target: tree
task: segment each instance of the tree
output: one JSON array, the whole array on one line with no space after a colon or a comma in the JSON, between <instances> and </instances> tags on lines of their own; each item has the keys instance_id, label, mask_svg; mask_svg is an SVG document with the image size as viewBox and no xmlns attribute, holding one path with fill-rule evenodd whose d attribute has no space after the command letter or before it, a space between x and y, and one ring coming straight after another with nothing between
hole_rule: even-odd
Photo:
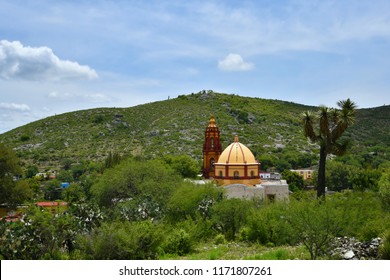
<instances>
[{"instance_id":1,"label":"tree","mask_svg":"<svg viewBox=\"0 0 390 280\"><path fill-rule=\"evenodd\" d=\"M112 153L111 150L105 160L104 164L104 168L106 169L111 168L117 165L121 162L122 158L118 152L116 152Z\"/></svg>"},{"instance_id":2,"label":"tree","mask_svg":"<svg viewBox=\"0 0 390 280\"><path fill-rule=\"evenodd\" d=\"M217 204L212 208L212 215L214 219L215 225L225 236L229 240L235 240L236 236L239 232L242 227L246 224L250 209L251 203L250 201L236 198L232 198L223 200Z\"/></svg>"},{"instance_id":3,"label":"tree","mask_svg":"<svg viewBox=\"0 0 390 280\"><path fill-rule=\"evenodd\" d=\"M320 148L320 154L318 174L317 198L325 197L325 177L326 159L328 154L341 155L346 152L347 142L340 141L340 138L347 128L355 122L356 104L349 99L345 100L342 100L337 103L340 109L330 108L321 105L317 116L319 121L318 131L315 130L314 125L316 119L316 115L309 111L303 112L304 133L311 141L319 144Z\"/></svg>"},{"instance_id":4,"label":"tree","mask_svg":"<svg viewBox=\"0 0 390 280\"><path fill-rule=\"evenodd\" d=\"M306 248L309 252L312 260L316 259L320 256L326 254L330 246L332 238L340 233L342 229L342 222L345 220L338 214L338 210L335 203L330 203L333 201L329 201L326 203L322 203L318 200L308 200L306 201L291 201L288 213L287 218L295 233L297 238Z\"/></svg>"},{"instance_id":5,"label":"tree","mask_svg":"<svg viewBox=\"0 0 390 280\"><path fill-rule=\"evenodd\" d=\"M29 165L26 170L25 173L25 177L28 178L33 178L39 171L38 167L35 165Z\"/></svg>"},{"instance_id":6,"label":"tree","mask_svg":"<svg viewBox=\"0 0 390 280\"><path fill-rule=\"evenodd\" d=\"M61 182L56 179L52 180L51 180L46 183L44 189L44 197L46 200L50 200L52 201L57 200L62 198L62 195Z\"/></svg>"},{"instance_id":7,"label":"tree","mask_svg":"<svg viewBox=\"0 0 390 280\"><path fill-rule=\"evenodd\" d=\"M199 214L205 219L210 218L211 214L212 206L221 199L222 195L221 191L210 184L206 185L195 185L189 182L182 182L175 190L169 199L168 204L169 213L168 211L169 218L172 222L176 223L183 220L191 218L195 220Z\"/></svg>"},{"instance_id":8,"label":"tree","mask_svg":"<svg viewBox=\"0 0 390 280\"><path fill-rule=\"evenodd\" d=\"M284 170L282 173L282 178L286 180L289 186L289 189L294 192L297 191L302 190L304 187L304 177L299 174L295 172L293 172L289 170Z\"/></svg>"},{"instance_id":9,"label":"tree","mask_svg":"<svg viewBox=\"0 0 390 280\"><path fill-rule=\"evenodd\" d=\"M182 155L178 156L166 156L164 157L164 161L169 165L183 177L186 178L195 178L199 174L200 168L196 160L187 155Z\"/></svg>"},{"instance_id":10,"label":"tree","mask_svg":"<svg viewBox=\"0 0 390 280\"><path fill-rule=\"evenodd\" d=\"M149 197L153 198L153 201L158 202L161 207L167 203L169 198L172 193L180 183L179 176L168 166L160 161L156 160L144 161L129 158L131 159L124 161L112 168L106 170L96 183L92 185L91 190L92 195L101 206L109 207L114 206L117 202Z\"/></svg>"},{"instance_id":11,"label":"tree","mask_svg":"<svg viewBox=\"0 0 390 280\"><path fill-rule=\"evenodd\" d=\"M358 167L347 164L333 160L329 161L326 167L326 186L328 190L335 191L340 191L346 189L352 189L352 184L351 179L353 174L358 173L359 169Z\"/></svg>"},{"instance_id":12,"label":"tree","mask_svg":"<svg viewBox=\"0 0 390 280\"><path fill-rule=\"evenodd\" d=\"M19 165L19 160L15 153L10 149L5 146L0 142L0 203L12 203L14 200L14 191L16 186L16 182L14 181L14 177L21 174L21 169Z\"/></svg>"}]
</instances>

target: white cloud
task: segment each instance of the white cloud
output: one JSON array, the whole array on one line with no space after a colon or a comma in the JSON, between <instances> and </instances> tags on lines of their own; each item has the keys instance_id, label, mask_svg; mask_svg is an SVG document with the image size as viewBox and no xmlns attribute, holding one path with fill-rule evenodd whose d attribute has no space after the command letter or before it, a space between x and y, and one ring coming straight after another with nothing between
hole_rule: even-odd
<instances>
[{"instance_id":1,"label":"white cloud","mask_svg":"<svg viewBox=\"0 0 390 280\"><path fill-rule=\"evenodd\" d=\"M96 103L101 103L110 102L111 100L109 97L104 94L96 93L98 94L87 94L83 97L85 98L91 102Z\"/></svg>"},{"instance_id":2,"label":"white cloud","mask_svg":"<svg viewBox=\"0 0 390 280\"><path fill-rule=\"evenodd\" d=\"M53 98L63 100L67 100L73 97L73 95L67 92L61 93L54 91L52 93L51 91L48 95L49 98Z\"/></svg>"},{"instance_id":3,"label":"white cloud","mask_svg":"<svg viewBox=\"0 0 390 280\"><path fill-rule=\"evenodd\" d=\"M254 64L249 62L245 62L242 57L238 54L234 54L230 53L223 60L219 60L218 65L219 69L225 71L248 71L253 69L254 68Z\"/></svg>"},{"instance_id":4,"label":"white cloud","mask_svg":"<svg viewBox=\"0 0 390 280\"><path fill-rule=\"evenodd\" d=\"M7 103L2 103L4 102L0 103L0 109L3 109L15 111L30 111L30 107L26 104Z\"/></svg>"},{"instance_id":5,"label":"white cloud","mask_svg":"<svg viewBox=\"0 0 390 280\"><path fill-rule=\"evenodd\" d=\"M82 100L95 103L102 103L109 102L112 100L107 95L100 93L76 93L62 92L53 91L48 94L48 97L52 99L57 99L63 101L67 101L74 102Z\"/></svg>"},{"instance_id":6,"label":"white cloud","mask_svg":"<svg viewBox=\"0 0 390 280\"><path fill-rule=\"evenodd\" d=\"M98 77L97 72L88 66L77 64L79 63L66 60L62 60L56 56L50 48L46 47L36 47L36 48L24 46L18 41L11 42L6 40L0 40L0 78L7 80L13 79L32 80L47 80L51 81L62 80L94 79Z\"/></svg>"}]
</instances>

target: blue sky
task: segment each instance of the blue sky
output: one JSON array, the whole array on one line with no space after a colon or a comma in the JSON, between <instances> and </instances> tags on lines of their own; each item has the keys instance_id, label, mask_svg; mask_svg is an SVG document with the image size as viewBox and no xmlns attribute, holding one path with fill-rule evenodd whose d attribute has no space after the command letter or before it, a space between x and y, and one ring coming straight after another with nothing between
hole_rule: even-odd
<instances>
[{"instance_id":1,"label":"blue sky","mask_svg":"<svg viewBox=\"0 0 390 280\"><path fill-rule=\"evenodd\" d=\"M231 1L181 1L177 0L157 1L124 1L94 0L64 1L46 0L0 0L0 133L44 117L65 112L96 107L127 107L207 89L246 96L285 100L308 105L322 105L334 106L338 100L350 98L357 103L359 108L375 107L390 103L390 0L351 0Z\"/></svg>"}]
</instances>

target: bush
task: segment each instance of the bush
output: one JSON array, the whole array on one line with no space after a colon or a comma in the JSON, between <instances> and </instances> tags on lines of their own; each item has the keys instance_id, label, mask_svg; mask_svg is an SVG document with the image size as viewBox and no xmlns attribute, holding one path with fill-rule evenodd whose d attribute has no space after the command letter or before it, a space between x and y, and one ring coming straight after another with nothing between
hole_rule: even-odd
<instances>
[{"instance_id":1,"label":"bush","mask_svg":"<svg viewBox=\"0 0 390 280\"><path fill-rule=\"evenodd\" d=\"M199 215L205 219L211 217L211 211L212 207L217 201L221 199L222 193L218 189L211 185L202 185L204 186L194 185L193 183L185 182L178 187L170 198L168 204L169 214L169 219L173 222L178 222L188 218L196 219Z\"/></svg>"},{"instance_id":2,"label":"bush","mask_svg":"<svg viewBox=\"0 0 390 280\"><path fill-rule=\"evenodd\" d=\"M281 204L271 204L265 205L258 209L256 209L249 215L247 227L245 234L242 238L247 238L247 241L260 243L265 245L269 243L272 243L276 245L281 245L286 244L295 245L297 241L296 237L289 221L287 220L286 213L288 213L288 205L280 203Z\"/></svg>"},{"instance_id":3,"label":"bush","mask_svg":"<svg viewBox=\"0 0 390 280\"><path fill-rule=\"evenodd\" d=\"M106 170L97 183L91 187L91 193L101 206L111 207L117 203L118 201L137 198L141 195L145 197L149 196L163 208L168 201L172 193L178 186L181 180L174 174L173 170L161 162L156 160L146 161L130 159L124 161L112 168Z\"/></svg>"},{"instance_id":4,"label":"bush","mask_svg":"<svg viewBox=\"0 0 390 280\"><path fill-rule=\"evenodd\" d=\"M328 197L326 203L333 207L332 211L337 215L340 222L340 227L339 236L352 236L364 241L368 241L377 236L390 225L389 217L384 214L380 204L380 201L376 192L368 191L362 192L350 191L346 191L343 193L339 193Z\"/></svg>"},{"instance_id":5,"label":"bush","mask_svg":"<svg viewBox=\"0 0 390 280\"><path fill-rule=\"evenodd\" d=\"M383 219L378 217L377 219L369 220L361 227L357 235L358 239L364 241L370 241L375 238L376 238L382 234L386 229L386 223Z\"/></svg>"},{"instance_id":6,"label":"bush","mask_svg":"<svg viewBox=\"0 0 390 280\"><path fill-rule=\"evenodd\" d=\"M26 134L24 134L20 136L20 140L23 142L30 140L30 136Z\"/></svg>"},{"instance_id":7,"label":"bush","mask_svg":"<svg viewBox=\"0 0 390 280\"><path fill-rule=\"evenodd\" d=\"M186 178L196 178L199 173L200 170L198 162L191 157L187 155L181 155L179 156L165 156L164 161L168 164L179 174L183 177Z\"/></svg>"},{"instance_id":8,"label":"bush","mask_svg":"<svg viewBox=\"0 0 390 280\"><path fill-rule=\"evenodd\" d=\"M261 254L250 257L247 259L258 260L286 260L294 258L292 257L292 253L285 249L275 249L277 250L272 250Z\"/></svg>"},{"instance_id":9,"label":"bush","mask_svg":"<svg viewBox=\"0 0 390 280\"><path fill-rule=\"evenodd\" d=\"M282 172L282 178L286 180L289 186L289 190L293 192L296 192L303 189L304 187L304 178L300 174L291 171L287 169Z\"/></svg>"},{"instance_id":10,"label":"bush","mask_svg":"<svg viewBox=\"0 0 390 280\"><path fill-rule=\"evenodd\" d=\"M219 231L225 235L226 239L231 240L235 240L236 236L240 231L242 227L246 224L248 215L251 210L251 206L252 206L250 201L235 198L231 199L223 200L217 204L212 208L212 215L215 226Z\"/></svg>"},{"instance_id":11,"label":"bush","mask_svg":"<svg viewBox=\"0 0 390 280\"><path fill-rule=\"evenodd\" d=\"M223 234L219 234L215 237L214 242L214 244L217 245L224 244L226 243L226 239L224 235Z\"/></svg>"},{"instance_id":12,"label":"bush","mask_svg":"<svg viewBox=\"0 0 390 280\"><path fill-rule=\"evenodd\" d=\"M271 238L271 227L266 215L262 215L264 211L256 211L249 216L248 221L248 225L241 232L240 237L242 241L259 242L257 243L264 244L270 242Z\"/></svg>"},{"instance_id":13,"label":"bush","mask_svg":"<svg viewBox=\"0 0 390 280\"><path fill-rule=\"evenodd\" d=\"M63 213L54 215L48 211L34 206L27 209L23 217L20 221L13 223L8 223L3 220L0 223L0 254L3 258L11 260L20 259L26 260L33 259L57 259L65 257L66 253L73 250L74 241L77 229L74 218L70 215Z\"/></svg>"},{"instance_id":14,"label":"bush","mask_svg":"<svg viewBox=\"0 0 390 280\"><path fill-rule=\"evenodd\" d=\"M384 234L383 238L383 242L379 248L379 254L381 259L390 260L390 230L389 230Z\"/></svg>"},{"instance_id":15,"label":"bush","mask_svg":"<svg viewBox=\"0 0 390 280\"><path fill-rule=\"evenodd\" d=\"M346 236L355 237L362 241L368 241L378 236L390 226L390 216L385 214L381 208L380 202L377 193L370 191L361 192L351 191L346 191L343 193L337 193L322 200L308 198L297 200L292 199L289 204L287 213L288 220L294 229L296 238L305 246L310 253L312 260L320 256L328 253L332 238L336 236Z\"/></svg>"},{"instance_id":16,"label":"bush","mask_svg":"<svg viewBox=\"0 0 390 280\"><path fill-rule=\"evenodd\" d=\"M164 245L163 246L164 251L167 253L172 254L176 254L180 256L182 256L192 252L194 247L194 243L189 233L183 229L175 229L168 237Z\"/></svg>"},{"instance_id":17,"label":"bush","mask_svg":"<svg viewBox=\"0 0 390 280\"><path fill-rule=\"evenodd\" d=\"M379 188L379 194L383 208L387 211L390 211L390 170L382 174L381 179L380 179L378 184Z\"/></svg>"},{"instance_id":18,"label":"bush","mask_svg":"<svg viewBox=\"0 0 390 280\"><path fill-rule=\"evenodd\" d=\"M289 209L288 218L294 230L296 237L306 248L309 251L311 259L316 259L320 256L326 254L333 237L338 235L341 230L341 224L342 222L339 215L337 215L337 210L334 204L327 201L326 202L319 200L314 200L310 201L291 201Z\"/></svg>"},{"instance_id":19,"label":"bush","mask_svg":"<svg viewBox=\"0 0 390 280\"><path fill-rule=\"evenodd\" d=\"M101 260L137 259L142 260L153 259L157 259L158 255L159 247L162 241L162 234L160 229L148 221L143 222L132 223L128 222L121 222L105 223L100 227L93 230L91 234L82 236L79 237L79 251L84 252L84 258L90 259Z\"/></svg>"},{"instance_id":20,"label":"bush","mask_svg":"<svg viewBox=\"0 0 390 280\"><path fill-rule=\"evenodd\" d=\"M158 202L154 200L151 195L144 196L140 195L130 200L123 202L118 203L115 208L114 215L116 214L116 217L130 221L151 220L158 220L162 218L164 214L163 210Z\"/></svg>"}]
</instances>

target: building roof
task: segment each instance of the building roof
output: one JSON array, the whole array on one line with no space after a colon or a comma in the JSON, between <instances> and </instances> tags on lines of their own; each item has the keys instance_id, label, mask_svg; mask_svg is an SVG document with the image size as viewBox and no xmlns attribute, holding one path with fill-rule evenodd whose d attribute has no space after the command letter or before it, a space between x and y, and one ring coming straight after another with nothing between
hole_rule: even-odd
<instances>
[{"instance_id":1,"label":"building roof","mask_svg":"<svg viewBox=\"0 0 390 280\"><path fill-rule=\"evenodd\" d=\"M250 151L248 147L238 141L238 137L236 134L234 142L231 144L223 151L218 160L218 164L253 164L258 163L255 158L252 152Z\"/></svg>"},{"instance_id":2,"label":"building roof","mask_svg":"<svg viewBox=\"0 0 390 280\"><path fill-rule=\"evenodd\" d=\"M45 207L62 206L66 206L68 204L65 202L57 202L50 201L46 202L40 202L34 203L38 206Z\"/></svg>"}]
</instances>

